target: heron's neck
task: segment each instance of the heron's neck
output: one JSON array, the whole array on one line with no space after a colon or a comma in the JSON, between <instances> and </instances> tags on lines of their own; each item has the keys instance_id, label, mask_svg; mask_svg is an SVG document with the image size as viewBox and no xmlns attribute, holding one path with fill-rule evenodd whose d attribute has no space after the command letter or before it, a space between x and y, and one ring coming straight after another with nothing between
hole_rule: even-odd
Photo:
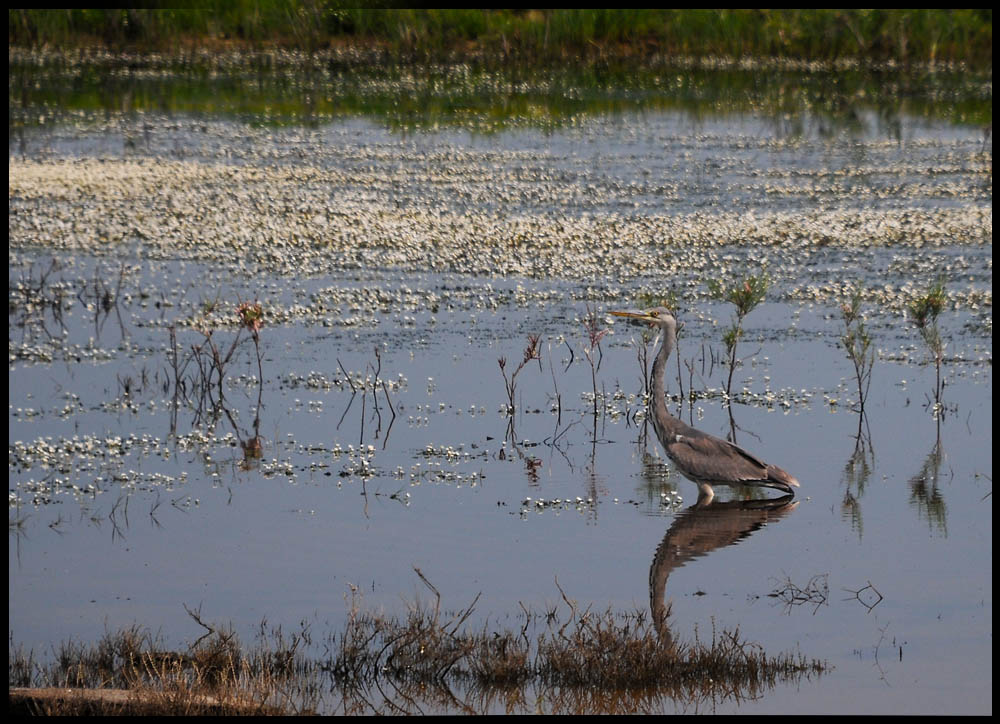
<instances>
[{"instance_id":1,"label":"heron's neck","mask_svg":"<svg viewBox=\"0 0 1000 724\"><path fill-rule=\"evenodd\" d=\"M666 328L663 332L663 340L652 367L652 398L651 402L654 422L658 423L666 429L661 431L671 438L674 433L674 428L680 423L669 414L666 402L664 382L666 363L675 345L676 338L674 331Z\"/></svg>"}]
</instances>

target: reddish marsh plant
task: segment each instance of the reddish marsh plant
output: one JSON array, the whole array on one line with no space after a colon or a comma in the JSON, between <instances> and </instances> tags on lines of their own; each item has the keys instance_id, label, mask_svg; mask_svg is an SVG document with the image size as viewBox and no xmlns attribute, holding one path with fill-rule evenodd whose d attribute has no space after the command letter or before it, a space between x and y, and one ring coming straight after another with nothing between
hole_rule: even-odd
<instances>
[{"instance_id":1,"label":"reddish marsh plant","mask_svg":"<svg viewBox=\"0 0 1000 724\"><path fill-rule=\"evenodd\" d=\"M517 377L522 370L530 361L537 360L541 365L540 344L540 335L529 334L527 344L523 352L522 360L509 378L506 371L507 361L505 357L499 357L498 362L504 381L508 400L507 404L508 424L507 434L512 440L514 436L514 420Z\"/></svg>"},{"instance_id":2,"label":"reddish marsh plant","mask_svg":"<svg viewBox=\"0 0 1000 724\"><path fill-rule=\"evenodd\" d=\"M600 355L595 363L594 354L595 350L601 355L600 344L601 340L609 333L610 329L601 327L596 310L587 305L587 314L583 321L584 329L587 335L587 345L583 350L586 358L591 367L594 402L593 414L596 421L598 414L596 380L596 371L600 364Z\"/></svg>"}]
</instances>

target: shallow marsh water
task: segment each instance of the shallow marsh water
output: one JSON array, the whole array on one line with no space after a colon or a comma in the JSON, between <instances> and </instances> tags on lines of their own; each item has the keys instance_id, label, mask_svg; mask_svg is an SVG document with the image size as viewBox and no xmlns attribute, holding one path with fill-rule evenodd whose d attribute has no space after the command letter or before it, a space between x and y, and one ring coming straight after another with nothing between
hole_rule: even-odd
<instances>
[{"instance_id":1,"label":"shallow marsh water","mask_svg":"<svg viewBox=\"0 0 1000 724\"><path fill-rule=\"evenodd\" d=\"M251 632L260 621L338 630L356 594L365 606L397 613L429 595L415 567L458 609L482 592L474 621L518 629L521 610L565 607L561 591L584 607L649 610L651 569L661 542L694 516L695 488L674 471L643 424L637 329L605 316L674 293L683 323L681 383L699 395L678 414L721 437L732 429L722 393L721 334L731 309L708 298L706 278L767 270L773 282L767 302L748 317L732 411L738 442L799 477L798 506L670 570L671 630L678 639L732 627L770 652L796 651L829 664L826 674L772 689L758 699L703 701L698 710L749 713L992 713L992 150L977 129L904 116L888 135L874 117L832 135L808 114L787 125L758 116L697 116L659 110L584 118L564 128L475 135L459 130L398 133L355 119L308 127L261 128L205 116L116 116L11 134L9 166L9 638L40 651L68 638L93 642L105 631L139 622L179 644L201 635L183 608L201 606L202 617ZM197 422L196 399L174 408L169 327L175 326L181 355L210 327L223 348L236 336L235 305L258 298L263 305L261 410L255 349L244 333L224 386L229 416ZM879 351L860 444L851 366L839 345L841 305L855 279L868 289L863 310ZM939 323L947 340L945 410L937 418L927 404L935 375L904 307L942 273L950 302ZM600 413L595 424L583 319L591 308L611 331L596 354ZM517 368L529 334L541 334L541 358L519 372L512 431L498 358ZM384 388L351 394L380 367ZM263 444L259 459L243 449L257 431ZM827 595L787 603L795 589ZM659 701L665 711L689 710L691 703ZM667 387L677 393L676 360Z\"/></svg>"}]
</instances>

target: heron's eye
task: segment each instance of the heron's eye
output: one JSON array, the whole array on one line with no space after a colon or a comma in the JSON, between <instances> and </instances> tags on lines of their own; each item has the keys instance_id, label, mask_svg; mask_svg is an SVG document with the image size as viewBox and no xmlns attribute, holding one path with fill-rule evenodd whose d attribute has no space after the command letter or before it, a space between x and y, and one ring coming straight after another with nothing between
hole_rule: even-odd
<instances>
[{"instance_id":1,"label":"heron's eye","mask_svg":"<svg viewBox=\"0 0 1000 724\"><path fill-rule=\"evenodd\" d=\"M658 316L658 312L654 310L649 313L651 317L657 318Z\"/></svg>"}]
</instances>

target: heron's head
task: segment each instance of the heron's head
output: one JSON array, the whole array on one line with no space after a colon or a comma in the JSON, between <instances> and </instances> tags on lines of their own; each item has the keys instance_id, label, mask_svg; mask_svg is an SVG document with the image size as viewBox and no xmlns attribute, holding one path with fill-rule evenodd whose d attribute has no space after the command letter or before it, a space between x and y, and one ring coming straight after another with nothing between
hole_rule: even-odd
<instances>
[{"instance_id":1,"label":"heron's head","mask_svg":"<svg viewBox=\"0 0 1000 724\"><path fill-rule=\"evenodd\" d=\"M610 311L611 315L635 320L646 323L663 330L668 330L676 331L677 325L676 321L669 309L662 307L658 307L644 311L625 310L619 311Z\"/></svg>"}]
</instances>

